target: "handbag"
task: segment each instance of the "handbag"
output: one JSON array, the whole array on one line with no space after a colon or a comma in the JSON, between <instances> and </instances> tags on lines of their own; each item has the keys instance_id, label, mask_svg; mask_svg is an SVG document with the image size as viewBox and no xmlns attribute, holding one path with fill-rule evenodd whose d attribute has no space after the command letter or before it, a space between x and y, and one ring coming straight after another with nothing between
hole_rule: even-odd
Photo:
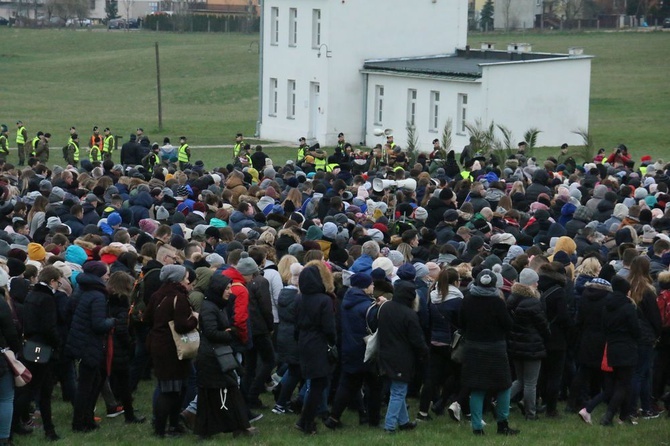
<instances>
[{"instance_id":1,"label":"handbag","mask_svg":"<svg viewBox=\"0 0 670 446\"><path fill-rule=\"evenodd\" d=\"M237 371L241 367L235 356L233 349L230 345L225 345L221 344L213 346L213 350L219 364L220 368L223 373L227 373L231 371Z\"/></svg>"},{"instance_id":2,"label":"handbag","mask_svg":"<svg viewBox=\"0 0 670 446\"><path fill-rule=\"evenodd\" d=\"M463 363L465 347L465 340L460 330L456 330L453 335L451 346L451 360L459 364Z\"/></svg>"},{"instance_id":3,"label":"handbag","mask_svg":"<svg viewBox=\"0 0 670 446\"><path fill-rule=\"evenodd\" d=\"M366 328L369 334L363 338L365 340L366 346L364 358L364 362L367 363L376 359L378 355L379 347L378 330L373 332L370 327L368 321L368 317L370 310L377 304L372 304L368 309L366 313ZM379 314L383 305L386 303L384 301L379 307L377 315L377 321L379 318Z\"/></svg>"},{"instance_id":4,"label":"handbag","mask_svg":"<svg viewBox=\"0 0 670 446\"><path fill-rule=\"evenodd\" d=\"M327 355L329 363L332 364L336 364L338 361L339 357L339 353L336 345L328 345Z\"/></svg>"},{"instance_id":5,"label":"handbag","mask_svg":"<svg viewBox=\"0 0 670 446\"><path fill-rule=\"evenodd\" d=\"M22 362L17 359L13 351L9 347L1 350L5 357L7 361L9 367L12 371L14 378L15 387L22 387L29 383L32 379L32 375L30 371L25 366Z\"/></svg>"},{"instance_id":6,"label":"handbag","mask_svg":"<svg viewBox=\"0 0 670 446\"><path fill-rule=\"evenodd\" d=\"M36 363L41 364L47 363L51 359L53 352L53 348L46 344L39 342L30 340L26 340L24 343L22 353L23 358L27 361Z\"/></svg>"},{"instance_id":7,"label":"handbag","mask_svg":"<svg viewBox=\"0 0 670 446\"><path fill-rule=\"evenodd\" d=\"M178 359L183 360L196 358L200 343L200 335L197 328L185 334L176 333L174 320L170 320L168 323L176 347ZM174 302L174 306L176 309L177 296L175 296Z\"/></svg>"}]
</instances>

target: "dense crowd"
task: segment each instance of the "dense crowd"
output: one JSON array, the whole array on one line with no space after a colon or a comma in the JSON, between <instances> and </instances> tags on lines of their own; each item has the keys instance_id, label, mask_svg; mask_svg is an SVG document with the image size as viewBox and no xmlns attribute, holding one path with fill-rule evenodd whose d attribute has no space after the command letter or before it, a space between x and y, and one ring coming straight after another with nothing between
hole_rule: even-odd
<instances>
[{"instance_id":1,"label":"dense crowd","mask_svg":"<svg viewBox=\"0 0 670 446\"><path fill-rule=\"evenodd\" d=\"M410 430L445 413L456 422L469 422L475 435L484 434L486 411L493 413L498 435L519 434L508 422L510 409L519 410L527 422L573 413L591 425L594 408L603 403L602 426L657 418L670 401L666 392L670 368L670 215L665 210L670 201L668 165L644 155L637 164L622 144L608 156L603 149L589 162L578 164L565 144L558 156L541 161L528 154L524 143L507 159L482 154L474 138L458 157L434 141L433 151L416 157L397 146L392 137L369 152L348 145L341 133L332 152L301 140L295 159L277 166L260 145L252 151L239 134L231 154L221 154L223 168L194 161L183 136L179 149L149 143L146 134L129 142L116 165L110 139L91 137L92 161L79 152L66 167L49 166L26 149L18 167L10 163L8 150L0 161L0 229L0 347L11 349L33 375L28 385L16 387L10 362L0 361L0 444L9 444L14 436L31 434L37 412L48 440L58 440L50 407L56 382L62 399L72 404L71 431L88 432L101 428L94 412L101 394L109 417L124 415L126 423L144 423L147 417L135 412L132 398L140 380L155 379L151 429L159 438L183 435L187 428L203 439L224 431L235 436L257 434L252 424L271 412L306 434L315 434L319 417L327 428L340 429L345 409L356 410L360 424L395 432ZM408 413L407 397L418 398L417 413Z\"/></svg>"}]
</instances>

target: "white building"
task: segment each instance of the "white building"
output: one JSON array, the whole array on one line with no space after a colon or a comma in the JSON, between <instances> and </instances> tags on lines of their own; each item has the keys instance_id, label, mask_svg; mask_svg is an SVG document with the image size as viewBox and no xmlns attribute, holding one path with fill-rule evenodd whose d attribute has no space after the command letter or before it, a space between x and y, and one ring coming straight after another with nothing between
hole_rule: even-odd
<instances>
[{"instance_id":1,"label":"white building","mask_svg":"<svg viewBox=\"0 0 670 446\"><path fill-rule=\"evenodd\" d=\"M454 123L454 147L460 149L469 141L462 124L480 119L486 126L492 121L510 128L519 141L527 129L534 127L541 129L539 145L577 144L581 139L570 131L588 128L588 110L590 87L590 57L531 53L524 46L508 51L467 51L467 0L365 0L265 0L263 4L261 81L258 131L262 139L296 141L302 135L323 145L334 145L340 131L350 143L372 145L384 141L374 134L375 129L394 129L395 143L406 146L408 121L413 124L422 147L428 151L434 138L439 138L448 118Z\"/></svg>"}]
</instances>

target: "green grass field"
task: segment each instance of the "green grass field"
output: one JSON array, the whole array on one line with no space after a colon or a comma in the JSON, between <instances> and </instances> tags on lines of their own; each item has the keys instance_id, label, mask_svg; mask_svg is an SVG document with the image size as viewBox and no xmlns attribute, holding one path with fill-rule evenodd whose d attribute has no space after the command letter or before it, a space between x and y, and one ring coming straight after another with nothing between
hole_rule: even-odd
<instances>
[{"instance_id":1,"label":"green grass field","mask_svg":"<svg viewBox=\"0 0 670 446\"><path fill-rule=\"evenodd\" d=\"M174 139L184 133L192 146L218 146L232 143L235 132L254 133L258 103L258 35L224 34L185 34L142 32L108 32L104 30L34 30L3 28L0 32L0 68L2 107L0 120L10 126L10 141L14 141L15 121L22 118L31 136L39 129L53 133L52 147L59 149L65 142L68 128L74 124L86 139L93 125L108 126L125 140L136 127L143 127L152 140L159 141L166 135ZM587 54L594 54L592 74L590 129L596 146L609 149L622 142L631 148L635 158L644 153L660 156L670 148L666 120L670 99L667 81L670 70L670 33L660 32L632 33L589 32L573 33L548 32L543 34L514 33L470 34L469 42L475 49L481 41L494 41L500 49L510 42L526 41L532 43L534 51L566 52L569 46L583 46ZM163 131L158 130L154 42L160 45L163 113ZM208 166L224 164L231 158L229 149L195 149L196 158L204 159ZM272 148L267 151L278 161L295 157L295 148ZM52 160L61 161L57 154Z\"/></svg>"},{"instance_id":2,"label":"green grass field","mask_svg":"<svg viewBox=\"0 0 670 446\"><path fill-rule=\"evenodd\" d=\"M346 412L343 417L344 428L337 431L330 431L319 422L317 436L307 437L293 428L298 415L275 415L269 410L260 411L265 416L253 425L260 430L259 435L251 439L239 438L236 443L273 446L344 445L398 445L415 444L428 445L449 444L481 446L486 445L543 445L551 446L574 445L642 445L659 446L667 444L670 433L670 421L665 415L655 420L640 420L640 425L634 426L629 424L607 428L596 424L605 409L601 405L594 414L595 425L591 426L585 425L578 416L565 414L561 419L541 419L535 422L524 421L517 410L511 412L510 423L513 427L521 429L519 437L501 437L495 434L495 423L490 413L483 418L488 424L485 438L473 436L468 422L455 423L448 416L434 417L433 421L421 423L414 432L401 432L391 437L382 430L358 426L358 415L352 411ZM101 429L92 434L73 434L70 429L72 412L70 406L58 401L54 406L56 430L63 439L58 445L82 445L105 444L125 445L192 444L197 443L197 436L190 434L177 439L159 440L152 436L149 421L142 425L126 425L122 416L112 419L102 418ZM139 414L151 418L150 396L154 383L143 382L135 399L135 407ZM14 441L19 446L33 446L45 443L42 431L37 429L31 436L20 437ZM232 434L220 434L212 439L198 444L213 445L231 441ZM409 399L410 416L415 417L418 406L418 400ZM101 398L98 404L98 414L104 412L104 404ZM270 394L264 394L263 399L266 404L271 404ZM60 398L60 391L57 387L54 393L56 400ZM383 406L382 415L386 412Z\"/></svg>"}]
</instances>

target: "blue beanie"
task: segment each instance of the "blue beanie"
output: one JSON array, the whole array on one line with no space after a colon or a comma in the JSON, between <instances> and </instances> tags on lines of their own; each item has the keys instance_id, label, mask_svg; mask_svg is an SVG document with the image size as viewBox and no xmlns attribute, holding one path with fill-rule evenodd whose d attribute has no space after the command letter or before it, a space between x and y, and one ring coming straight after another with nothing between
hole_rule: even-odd
<instances>
[{"instance_id":1,"label":"blue beanie","mask_svg":"<svg viewBox=\"0 0 670 446\"><path fill-rule=\"evenodd\" d=\"M112 212L107 218L107 224L111 227L121 224L122 220L121 215L117 212Z\"/></svg>"},{"instance_id":2,"label":"blue beanie","mask_svg":"<svg viewBox=\"0 0 670 446\"><path fill-rule=\"evenodd\" d=\"M359 288L364 289L368 287L372 284L372 278L369 274L365 273L356 273L350 277L350 283L351 287Z\"/></svg>"},{"instance_id":3,"label":"blue beanie","mask_svg":"<svg viewBox=\"0 0 670 446\"><path fill-rule=\"evenodd\" d=\"M396 274L400 279L410 281L414 281L416 277L416 270L414 266L410 263L405 263L399 267Z\"/></svg>"},{"instance_id":4,"label":"blue beanie","mask_svg":"<svg viewBox=\"0 0 670 446\"><path fill-rule=\"evenodd\" d=\"M65 260L78 265L82 265L88 260L88 256L83 248L77 245L71 245L66 249L65 256Z\"/></svg>"}]
</instances>

